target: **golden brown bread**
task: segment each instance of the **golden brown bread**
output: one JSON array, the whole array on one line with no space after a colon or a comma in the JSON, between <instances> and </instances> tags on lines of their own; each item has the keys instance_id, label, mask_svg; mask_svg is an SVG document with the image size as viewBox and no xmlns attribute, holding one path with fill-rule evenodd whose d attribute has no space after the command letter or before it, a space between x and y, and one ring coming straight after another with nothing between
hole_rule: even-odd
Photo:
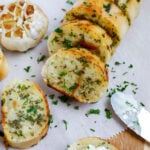
<instances>
[{"instance_id":1,"label":"golden brown bread","mask_svg":"<svg viewBox=\"0 0 150 150\"><path fill-rule=\"evenodd\" d=\"M4 79L7 75L8 73L8 64L6 59L0 47L0 80Z\"/></svg>"},{"instance_id":2,"label":"golden brown bread","mask_svg":"<svg viewBox=\"0 0 150 150\"><path fill-rule=\"evenodd\" d=\"M99 25L107 31L114 41L114 45L119 44L119 43L125 35L129 27L129 23L127 18L120 9L120 8L115 5L112 1L106 0L78 0L74 5L74 6L71 10L67 12L65 18L64 17L64 22L70 21L76 19L86 19L90 21Z\"/></svg>"},{"instance_id":3,"label":"golden brown bread","mask_svg":"<svg viewBox=\"0 0 150 150\"><path fill-rule=\"evenodd\" d=\"M11 146L17 148L22 148L20 149L28 148L38 143L46 134L48 130L49 126L49 109L47 100L44 93L43 92L38 85L30 81L25 79L21 80L15 79L8 83L4 88L2 92L2 126L4 131L4 135L7 143Z\"/></svg>"},{"instance_id":4,"label":"golden brown bread","mask_svg":"<svg viewBox=\"0 0 150 150\"><path fill-rule=\"evenodd\" d=\"M75 21L68 22L68 23L61 26L51 33L49 37L48 42L49 54L51 55L55 53L58 49L62 48L81 47L85 48L94 54L96 54L103 62L107 63L110 59L112 56L114 52L114 48L112 46L113 42L112 40L106 32L106 31L97 25L94 24L86 20L73 20Z\"/></svg>"},{"instance_id":5,"label":"golden brown bread","mask_svg":"<svg viewBox=\"0 0 150 150\"><path fill-rule=\"evenodd\" d=\"M48 59L42 70L42 75L46 84L51 87L75 99L80 102L85 103L89 103L96 102L101 99L104 95L108 85L108 78L107 69L104 64L98 57L92 54L85 49L81 48L73 48L69 49L61 49L59 50L53 55Z\"/></svg>"}]
</instances>

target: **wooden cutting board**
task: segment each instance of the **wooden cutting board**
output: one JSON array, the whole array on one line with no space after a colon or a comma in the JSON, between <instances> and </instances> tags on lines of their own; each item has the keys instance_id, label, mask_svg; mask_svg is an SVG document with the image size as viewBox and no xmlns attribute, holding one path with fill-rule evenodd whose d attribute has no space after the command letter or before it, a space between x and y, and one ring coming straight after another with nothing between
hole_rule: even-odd
<instances>
[{"instance_id":1,"label":"wooden cutting board","mask_svg":"<svg viewBox=\"0 0 150 150\"><path fill-rule=\"evenodd\" d=\"M115 145L120 149L118 150L150 150L150 143L144 141L141 137L137 136L134 132L129 129L125 130L127 131L122 132L119 134L115 136L108 140L110 142Z\"/></svg>"}]
</instances>

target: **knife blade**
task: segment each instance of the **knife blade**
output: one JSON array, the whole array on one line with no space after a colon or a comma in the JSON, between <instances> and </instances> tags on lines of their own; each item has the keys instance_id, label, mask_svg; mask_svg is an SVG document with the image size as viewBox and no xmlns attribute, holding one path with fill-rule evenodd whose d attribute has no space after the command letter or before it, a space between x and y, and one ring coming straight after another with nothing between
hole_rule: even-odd
<instances>
[{"instance_id":1,"label":"knife blade","mask_svg":"<svg viewBox=\"0 0 150 150\"><path fill-rule=\"evenodd\" d=\"M142 104L137 101L136 101L132 95L128 95L120 92L116 92L111 98L111 104L113 109L120 119L131 129L137 134L143 138L147 141L150 142L150 114L143 106Z\"/></svg>"}]
</instances>

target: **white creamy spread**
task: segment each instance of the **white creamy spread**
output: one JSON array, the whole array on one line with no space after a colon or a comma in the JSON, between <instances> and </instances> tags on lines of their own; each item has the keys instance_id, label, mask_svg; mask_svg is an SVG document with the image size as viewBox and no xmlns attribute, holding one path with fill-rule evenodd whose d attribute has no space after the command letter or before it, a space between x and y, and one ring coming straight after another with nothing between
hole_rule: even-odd
<instances>
[{"instance_id":1,"label":"white creamy spread","mask_svg":"<svg viewBox=\"0 0 150 150\"><path fill-rule=\"evenodd\" d=\"M93 145L88 145L86 149L87 150L109 150L104 146L100 146L96 147Z\"/></svg>"}]
</instances>

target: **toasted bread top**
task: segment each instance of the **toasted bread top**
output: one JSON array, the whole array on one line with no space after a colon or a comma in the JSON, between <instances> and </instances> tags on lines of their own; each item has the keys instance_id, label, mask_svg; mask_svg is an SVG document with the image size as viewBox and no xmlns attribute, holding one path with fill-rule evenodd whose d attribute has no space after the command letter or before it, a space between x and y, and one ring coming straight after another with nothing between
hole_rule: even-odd
<instances>
[{"instance_id":1,"label":"toasted bread top","mask_svg":"<svg viewBox=\"0 0 150 150\"><path fill-rule=\"evenodd\" d=\"M4 88L2 92L2 126L4 131L5 137L9 144L10 143L17 143L26 142L31 140L35 138L41 134L42 130L44 130L47 125L48 125L49 115L49 109L47 101L45 96L41 89L40 90L39 86L32 82L28 80L22 79L24 80L19 80L15 79L8 83Z\"/></svg>"},{"instance_id":2,"label":"toasted bread top","mask_svg":"<svg viewBox=\"0 0 150 150\"><path fill-rule=\"evenodd\" d=\"M120 9L120 8L115 5L112 1L106 0L78 0L74 5L74 7L69 11L66 14L64 21L65 22L76 19L86 19L91 21L99 25L107 31L114 41L114 45L118 44L120 41L125 35L129 27L129 23L127 18Z\"/></svg>"},{"instance_id":3,"label":"toasted bread top","mask_svg":"<svg viewBox=\"0 0 150 150\"><path fill-rule=\"evenodd\" d=\"M98 101L99 99L103 97L107 88L108 83L108 79L107 68L106 68L104 63L100 61L100 59L96 56L92 54L85 49L81 48L80 49L76 48L73 48L69 49L62 49L58 50L58 52L51 56L47 61L42 70L42 75L46 84L67 95L74 98L75 99L80 102L86 103L90 103Z\"/></svg>"},{"instance_id":4,"label":"toasted bread top","mask_svg":"<svg viewBox=\"0 0 150 150\"><path fill-rule=\"evenodd\" d=\"M76 47L80 47L85 48L91 52L97 55L102 61L107 62L109 61L114 51L113 47L112 46L113 41L112 40L105 30L100 27L97 25L92 23L92 22L85 20L73 20L63 25L58 28L53 32L51 34L49 37L48 44L49 51L50 55L54 54L59 49L63 47L67 48Z\"/></svg>"}]
</instances>

